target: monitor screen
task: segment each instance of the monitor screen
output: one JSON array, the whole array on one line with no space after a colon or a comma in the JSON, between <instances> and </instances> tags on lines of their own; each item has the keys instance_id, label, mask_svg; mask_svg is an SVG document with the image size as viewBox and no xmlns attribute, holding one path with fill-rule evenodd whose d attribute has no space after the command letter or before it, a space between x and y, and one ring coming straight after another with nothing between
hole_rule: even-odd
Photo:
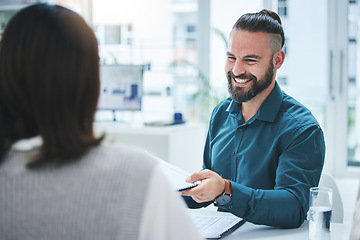
<instances>
[{"instance_id":1,"label":"monitor screen","mask_svg":"<svg viewBox=\"0 0 360 240\"><path fill-rule=\"evenodd\" d=\"M141 103L143 83L143 79L144 65L100 65L100 77L101 83L100 94L98 104L98 110L141 110Z\"/></svg>"}]
</instances>

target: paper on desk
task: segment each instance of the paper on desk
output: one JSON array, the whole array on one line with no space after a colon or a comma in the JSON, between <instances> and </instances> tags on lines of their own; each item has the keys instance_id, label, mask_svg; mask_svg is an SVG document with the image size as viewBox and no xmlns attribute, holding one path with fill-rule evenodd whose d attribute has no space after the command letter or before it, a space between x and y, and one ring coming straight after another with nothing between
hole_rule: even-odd
<instances>
[{"instance_id":1,"label":"paper on desk","mask_svg":"<svg viewBox=\"0 0 360 240\"><path fill-rule=\"evenodd\" d=\"M214 211L202 211L198 209L188 209L189 213L197 228L200 232L203 237L207 239L219 239L225 235L230 233L236 229L240 226L245 222L242 218L238 218L230 213L225 213ZM162 160L157 158L158 162L160 163L160 167L168 179L173 188L177 190L182 189L193 186L194 184L185 182L186 178L192 174L180 168ZM195 183L195 187L196 185L199 183Z\"/></svg>"},{"instance_id":2,"label":"paper on desk","mask_svg":"<svg viewBox=\"0 0 360 240\"><path fill-rule=\"evenodd\" d=\"M180 168L162 160L157 158L158 162L160 163L160 167L168 179L171 185L174 189L178 191L182 191L192 187L196 186L201 182L189 183L188 183L184 180L191 175L191 174L184 170Z\"/></svg>"},{"instance_id":3,"label":"paper on desk","mask_svg":"<svg viewBox=\"0 0 360 240\"><path fill-rule=\"evenodd\" d=\"M203 237L207 239L219 239L228 234L234 231L239 227L245 222L242 218L239 218L234 215L230 213L226 213L214 211L209 211L197 209L188 209L190 215L195 225Z\"/></svg>"}]
</instances>

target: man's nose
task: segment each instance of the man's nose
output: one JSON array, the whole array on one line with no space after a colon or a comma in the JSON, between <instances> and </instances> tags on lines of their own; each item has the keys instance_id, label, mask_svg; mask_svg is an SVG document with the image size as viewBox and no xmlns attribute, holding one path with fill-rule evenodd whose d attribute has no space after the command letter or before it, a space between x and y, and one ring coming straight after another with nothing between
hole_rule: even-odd
<instances>
[{"instance_id":1,"label":"man's nose","mask_svg":"<svg viewBox=\"0 0 360 240\"><path fill-rule=\"evenodd\" d=\"M242 63L241 63L237 61L236 61L232 70L233 74L236 76L240 75L245 73L245 69Z\"/></svg>"}]
</instances>

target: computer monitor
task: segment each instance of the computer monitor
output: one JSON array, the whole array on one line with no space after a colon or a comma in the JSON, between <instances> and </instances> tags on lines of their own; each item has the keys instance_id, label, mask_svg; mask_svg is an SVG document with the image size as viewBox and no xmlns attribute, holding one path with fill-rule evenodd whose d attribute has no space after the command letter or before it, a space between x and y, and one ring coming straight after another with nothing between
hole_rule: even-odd
<instances>
[{"instance_id":1,"label":"computer monitor","mask_svg":"<svg viewBox=\"0 0 360 240\"><path fill-rule=\"evenodd\" d=\"M98 110L125 110L140 111L142 107L141 100L142 102L143 83L143 79L144 65L100 65L100 80L101 84L100 93L98 104Z\"/></svg>"}]
</instances>

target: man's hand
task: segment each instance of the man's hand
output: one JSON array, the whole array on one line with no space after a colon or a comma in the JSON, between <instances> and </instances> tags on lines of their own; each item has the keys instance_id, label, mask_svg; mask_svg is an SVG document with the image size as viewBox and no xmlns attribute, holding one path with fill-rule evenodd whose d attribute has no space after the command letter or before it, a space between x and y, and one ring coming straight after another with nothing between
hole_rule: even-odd
<instances>
[{"instance_id":1,"label":"man's hand","mask_svg":"<svg viewBox=\"0 0 360 240\"><path fill-rule=\"evenodd\" d=\"M185 180L188 182L193 183L197 181L202 181L198 186L183 192L182 193L183 196L191 196L196 202L200 203L202 202L213 201L215 198L223 193L225 189L225 181L220 175L213 171L206 169L199 172L193 174Z\"/></svg>"}]
</instances>

